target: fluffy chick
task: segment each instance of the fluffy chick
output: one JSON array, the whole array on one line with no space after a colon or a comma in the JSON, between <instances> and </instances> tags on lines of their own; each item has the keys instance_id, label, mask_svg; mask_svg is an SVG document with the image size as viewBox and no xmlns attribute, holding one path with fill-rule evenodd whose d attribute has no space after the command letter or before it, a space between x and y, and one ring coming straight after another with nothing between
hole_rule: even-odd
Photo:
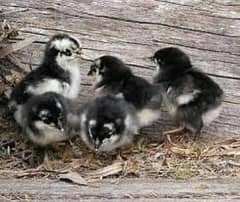
<instances>
[{"instance_id":1,"label":"fluffy chick","mask_svg":"<svg viewBox=\"0 0 240 202\"><path fill-rule=\"evenodd\" d=\"M160 109L162 101L162 98L159 86L157 85L153 85L142 77L136 76L131 71L121 60L116 57L110 56L102 56L94 61L87 75L96 75L95 89L99 95L104 94L114 94L119 96L123 96L127 102L132 104L136 108L140 124L141 127L150 125L160 117Z\"/></svg>"},{"instance_id":2,"label":"fluffy chick","mask_svg":"<svg viewBox=\"0 0 240 202\"><path fill-rule=\"evenodd\" d=\"M81 80L80 71L79 58L81 57L82 51L81 44L75 39L68 35L64 34L58 34L53 36L46 46L43 60L40 66L32 71L21 81L17 84L11 93L9 105L10 109L14 112L14 116L15 120L19 123L22 121L18 118L21 118L19 111L20 109L21 111L22 105L26 103L28 99L34 95L38 95L42 94L46 92L55 92L65 96L72 99L77 97L80 89L80 78Z\"/></svg>"},{"instance_id":3,"label":"fluffy chick","mask_svg":"<svg viewBox=\"0 0 240 202\"><path fill-rule=\"evenodd\" d=\"M124 101L124 99L111 95L105 95L107 96L98 97L93 100L89 103L84 106L82 111L80 114L80 135L82 139L90 149L97 151L111 151L115 149L130 143L133 139L134 135L137 134L139 125L135 110L133 106Z\"/></svg>"},{"instance_id":4,"label":"fluffy chick","mask_svg":"<svg viewBox=\"0 0 240 202\"><path fill-rule=\"evenodd\" d=\"M21 120L20 124L28 138L36 145L43 147L52 144L56 142L67 140L71 137L71 123L68 115L70 115L70 101L58 94L52 92L48 92L43 94L34 96L29 99L26 104L23 105L21 112Z\"/></svg>"},{"instance_id":5,"label":"fluffy chick","mask_svg":"<svg viewBox=\"0 0 240 202\"><path fill-rule=\"evenodd\" d=\"M160 84L162 89L163 96L163 100L168 109L170 115L180 124L183 129L187 129L197 136L200 132L203 126L209 124L218 117L222 107L223 95L224 95L223 91L216 82L215 82L203 72L197 69L193 68L189 57L180 49L172 47L168 47L159 50L154 54L153 59L157 69L154 79L154 83Z\"/></svg>"}]
</instances>

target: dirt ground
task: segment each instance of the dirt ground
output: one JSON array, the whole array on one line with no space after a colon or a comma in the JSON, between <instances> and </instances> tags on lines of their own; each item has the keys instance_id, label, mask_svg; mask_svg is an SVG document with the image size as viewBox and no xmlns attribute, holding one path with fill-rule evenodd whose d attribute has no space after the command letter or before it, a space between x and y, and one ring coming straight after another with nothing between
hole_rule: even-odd
<instances>
[{"instance_id":1,"label":"dirt ground","mask_svg":"<svg viewBox=\"0 0 240 202\"><path fill-rule=\"evenodd\" d=\"M172 138L174 144L168 144L167 141L160 142L156 139L143 136L138 137L132 145L126 148L109 153L95 154L86 148L77 137L68 142L58 144L48 148L49 162L47 163L43 161L44 152L42 148L37 148L26 140L25 136L13 121L2 119L0 127L0 174L1 178L48 178L53 179L58 178L59 174L71 172L76 172L85 179L90 182L104 178L123 178L134 177L141 178L145 177L154 178L162 178L185 179L196 177L210 178L215 177L238 176L240 173L240 139L233 138L223 139L203 135L199 140L193 142L192 138L185 134Z\"/></svg>"}]
</instances>

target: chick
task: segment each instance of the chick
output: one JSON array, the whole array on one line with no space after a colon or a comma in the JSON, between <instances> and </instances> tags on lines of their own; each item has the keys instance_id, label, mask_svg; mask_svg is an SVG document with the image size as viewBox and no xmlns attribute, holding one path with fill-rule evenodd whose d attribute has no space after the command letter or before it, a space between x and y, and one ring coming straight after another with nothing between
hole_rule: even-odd
<instances>
[{"instance_id":1,"label":"chick","mask_svg":"<svg viewBox=\"0 0 240 202\"><path fill-rule=\"evenodd\" d=\"M18 83L11 93L10 97L9 108L13 111L15 120L19 123L22 121L18 119L22 116L19 113L19 112L28 99L34 95L38 95L42 94L46 92L55 92L72 99L77 97L79 93L80 87L80 83L81 79L80 72L79 58L81 57L82 51L81 44L75 39L68 35L64 34L57 34L51 38L51 40L47 43L45 51L43 60L39 67L30 72L23 80Z\"/></svg>"},{"instance_id":2,"label":"chick","mask_svg":"<svg viewBox=\"0 0 240 202\"><path fill-rule=\"evenodd\" d=\"M21 120L20 124L28 138L36 145L43 147L51 144L69 139L71 136L71 122L69 118L71 114L70 105L70 101L58 94L52 92L48 92L43 94L34 96L29 99L26 104L23 105L21 112Z\"/></svg>"},{"instance_id":3,"label":"chick","mask_svg":"<svg viewBox=\"0 0 240 202\"><path fill-rule=\"evenodd\" d=\"M102 56L94 61L87 75L96 75L95 89L98 95L105 94L113 94L119 96L123 96L126 101L131 104L136 108L139 120L139 122L141 127L150 125L160 117L160 109L162 101L162 98L159 86L157 85L153 85L149 82L143 78L134 75L130 69L119 59L115 57L111 56Z\"/></svg>"},{"instance_id":4,"label":"chick","mask_svg":"<svg viewBox=\"0 0 240 202\"><path fill-rule=\"evenodd\" d=\"M128 144L132 141L135 134L137 134L139 126L138 121L134 107L126 102L122 98L118 98L112 95L105 95L107 96L98 97L93 100L89 103L84 106L82 111L80 114L80 134L81 138L86 144L89 148L95 151L111 151L115 149Z\"/></svg>"},{"instance_id":5,"label":"chick","mask_svg":"<svg viewBox=\"0 0 240 202\"><path fill-rule=\"evenodd\" d=\"M154 77L154 83L161 85L163 96L163 100L168 109L169 114L174 118L181 127L179 129L165 132L165 134L168 134L182 131L180 130L186 129L193 133L197 137L200 133L203 126L210 124L213 120L217 118L221 110L224 94L222 89L205 73L197 69L193 68L189 57L180 49L172 47L169 47L158 50L153 56L153 60L157 67L156 73Z\"/></svg>"}]
</instances>

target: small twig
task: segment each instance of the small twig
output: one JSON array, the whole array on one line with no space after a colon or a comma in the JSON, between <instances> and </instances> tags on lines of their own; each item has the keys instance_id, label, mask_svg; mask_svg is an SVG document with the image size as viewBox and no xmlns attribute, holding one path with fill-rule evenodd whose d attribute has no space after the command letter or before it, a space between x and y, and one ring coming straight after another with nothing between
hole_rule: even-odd
<instances>
[{"instance_id":1,"label":"small twig","mask_svg":"<svg viewBox=\"0 0 240 202\"><path fill-rule=\"evenodd\" d=\"M123 171L124 163L122 162L115 162L117 163L113 163L113 164L97 170L93 172L89 173L89 178L90 176L92 177L101 178L106 177L108 176L117 174Z\"/></svg>"}]
</instances>

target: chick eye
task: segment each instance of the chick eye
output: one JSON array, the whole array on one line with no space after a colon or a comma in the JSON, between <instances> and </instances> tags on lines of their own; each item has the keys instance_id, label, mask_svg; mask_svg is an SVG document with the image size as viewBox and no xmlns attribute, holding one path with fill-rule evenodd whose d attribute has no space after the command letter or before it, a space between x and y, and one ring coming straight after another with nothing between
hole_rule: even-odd
<instances>
[{"instance_id":1,"label":"chick eye","mask_svg":"<svg viewBox=\"0 0 240 202\"><path fill-rule=\"evenodd\" d=\"M49 117L46 116L41 118L44 123L49 124L51 122Z\"/></svg>"},{"instance_id":2,"label":"chick eye","mask_svg":"<svg viewBox=\"0 0 240 202\"><path fill-rule=\"evenodd\" d=\"M110 138L111 136L111 134L107 133L103 134L105 135L105 138Z\"/></svg>"},{"instance_id":3,"label":"chick eye","mask_svg":"<svg viewBox=\"0 0 240 202\"><path fill-rule=\"evenodd\" d=\"M97 68L99 68L99 70L103 70L104 68L105 67L101 65Z\"/></svg>"},{"instance_id":4,"label":"chick eye","mask_svg":"<svg viewBox=\"0 0 240 202\"><path fill-rule=\"evenodd\" d=\"M67 56L71 56L72 54L70 50L68 48L65 52L66 57Z\"/></svg>"}]
</instances>

